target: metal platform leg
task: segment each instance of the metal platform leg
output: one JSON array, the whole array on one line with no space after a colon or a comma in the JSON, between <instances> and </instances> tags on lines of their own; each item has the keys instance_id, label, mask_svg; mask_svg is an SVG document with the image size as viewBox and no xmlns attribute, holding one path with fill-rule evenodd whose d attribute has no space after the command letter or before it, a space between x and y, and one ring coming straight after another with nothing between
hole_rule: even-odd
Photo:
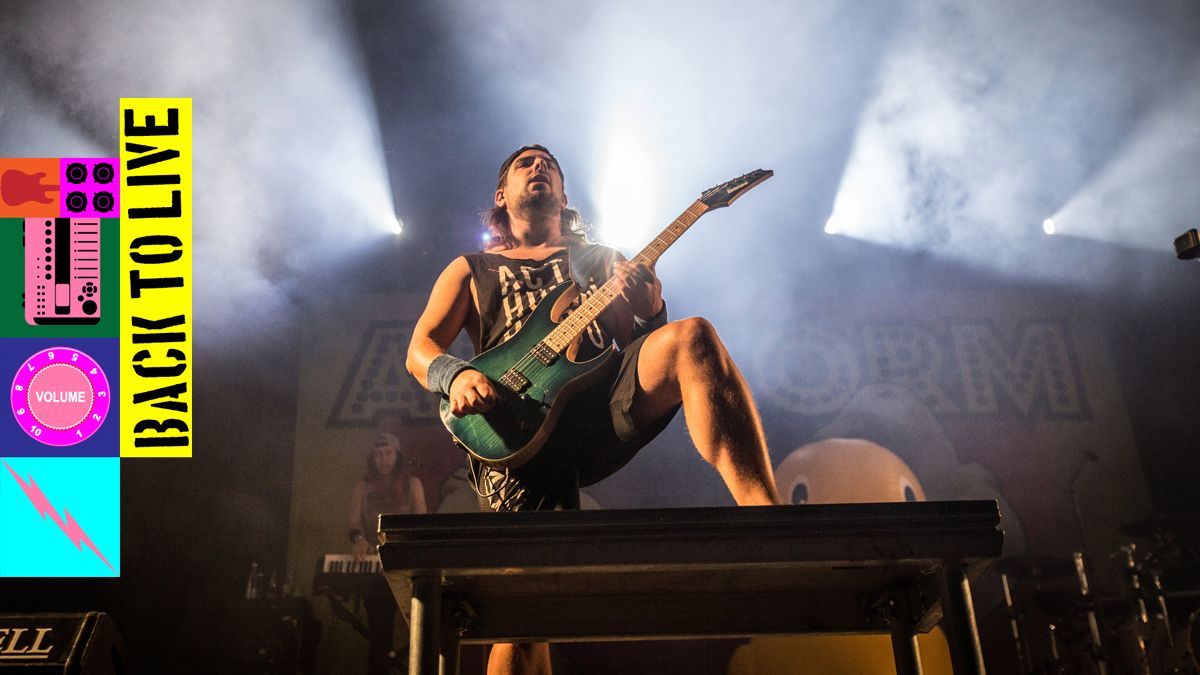
<instances>
[{"instance_id":1,"label":"metal platform leg","mask_svg":"<svg viewBox=\"0 0 1200 675\"><path fill-rule=\"evenodd\" d=\"M409 672L418 675L436 675L439 671L440 646L442 629L441 612L441 573L424 571L415 573L412 578L412 594L409 665Z\"/></svg>"},{"instance_id":2,"label":"metal platform leg","mask_svg":"<svg viewBox=\"0 0 1200 675\"><path fill-rule=\"evenodd\" d=\"M969 586L963 565L947 562L939 571L939 589L947 638L953 670L956 675L985 675L985 671Z\"/></svg>"},{"instance_id":3,"label":"metal platform leg","mask_svg":"<svg viewBox=\"0 0 1200 675\"><path fill-rule=\"evenodd\" d=\"M894 593L891 599L888 619L891 637L894 661L897 675L922 675L923 671L921 663L911 608L903 591Z\"/></svg>"},{"instance_id":4,"label":"metal platform leg","mask_svg":"<svg viewBox=\"0 0 1200 675\"><path fill-rule=\"evenodd\" d=\"M440 654L440 675L459 675L459 656L460 650L458 629L448 621L444 625L441 637Z\"/></svg>"}]
</instances>

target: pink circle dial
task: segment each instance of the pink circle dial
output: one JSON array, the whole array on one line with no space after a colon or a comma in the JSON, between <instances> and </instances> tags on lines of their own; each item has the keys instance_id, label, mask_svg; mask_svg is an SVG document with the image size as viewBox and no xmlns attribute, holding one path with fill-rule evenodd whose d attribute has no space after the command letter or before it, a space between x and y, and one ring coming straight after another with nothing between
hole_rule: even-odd
<instances>
[{"instance_id":1,"label":"pink circle dial","mask_svg":"<svg viewBox=\"0 0 1200 675\"><path fill-rule=\"evenodd\" d=\"M37 352L24 362L14 378L10 398L13 412L25 433L35 440L48 445L61 447L77 444L93 435L103 423L109 411L111 394L106 376L100 366L84 352L69 347L55 347Z\"/></svg>"}]
</instances>

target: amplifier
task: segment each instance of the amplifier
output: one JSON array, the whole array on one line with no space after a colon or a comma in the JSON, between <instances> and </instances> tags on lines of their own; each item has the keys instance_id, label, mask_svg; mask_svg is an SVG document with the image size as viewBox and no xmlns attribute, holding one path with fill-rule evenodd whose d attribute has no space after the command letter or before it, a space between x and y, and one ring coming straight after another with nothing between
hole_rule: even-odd
<instances>
[{"instance_id":1,"label":"amplifier","mask_svg":"<svg viewBox=\"0 0 1200 675\"><path fill-rule=\"evenodd\" d=\"M0 673L27 675L124 675L127 671L127 660L122 639L108 614L97 612L88 613L0 614Z\"/></svg>"}]
</instances>

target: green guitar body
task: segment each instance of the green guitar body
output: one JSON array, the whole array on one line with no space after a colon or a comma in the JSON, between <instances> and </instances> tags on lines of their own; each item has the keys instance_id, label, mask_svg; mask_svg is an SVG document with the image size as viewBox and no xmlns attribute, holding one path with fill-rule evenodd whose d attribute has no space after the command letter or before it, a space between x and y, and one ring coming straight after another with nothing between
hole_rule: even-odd
<instances>
[{"instance_id":1,"label":"green guitar body","mask_svg":"<svg viewBox=\"0 0 1200 675\"><path fill-rule=\"evenodd\" d=\"M550 291L540 302L518 333L507 341L480 354L470 361L471 366L489 378L502 400L488 412L457 417L450 412L448 400L443 399L440 406L440 418L457 443L478 460L490 466L515 468L528 461L545 445L563 409L572 395L602 377L615 363L616 348L611 345L601 354L587 361L576 362L559 353L548 366L533 356L532 351L558 324L553 320L556 302L576 285L567 282ZM518 372L522 384L515 388L501 383L512 370Z\"/></svg>"},{"instance_id":2,"label":"green guitar body","mask_svg":"<svg viewBox=\"0 0 1200 675\"><path fill-rule=\"evenodd\" d=\"M519 331L509 340L475 357L470 364L489 378L503 400L486 413L456 417L450 413L448 400L441 403L441 419L458 444L486 465L514 468L529 461L547 442L569 398L601 377L616 363L616 348L611 345L598 356L585 362L575 362L542 342L558 325L554 319L563 316L575 284L568 281L547 293ZM652 267L660 255L701 216L709 210L725 207L774 174L771 170L758 169L706 191L634 258L633 262ZM578 336L584 323L583 317L595 318L621 293L619 279L610 276L598 293L593 293L576 311L581 312L579 319L563 327L563 337L556 336L554 342L569 342L567 335Z\"/></svg>"}]
</instances>

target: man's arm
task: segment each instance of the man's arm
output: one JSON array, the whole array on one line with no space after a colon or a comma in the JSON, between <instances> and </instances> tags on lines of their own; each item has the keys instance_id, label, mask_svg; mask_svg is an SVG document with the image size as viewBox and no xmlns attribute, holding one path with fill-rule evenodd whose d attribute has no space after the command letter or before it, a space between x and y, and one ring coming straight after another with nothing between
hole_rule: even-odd
<instances>
[{"instance_id":1,"label":"man's arm","mask_svg":"<svg viewBox=\"0 0 1200 675\"><path fill-rule=\"evenodd\" d=\"M614 261L614 276L618 278L620 295L634 315L644 320L650 319L660 313L664 306L661 281L657 277L653 269L644 264L623 260Z\"/></svg>"},{"instance_id":2,"label":"man's arm","mask_svg":"<svg viewBox=\"0 0 1200 675\"><path fill-rule=\"evenodd\" d=\"M600 268L617 282L618 299L601 315L601 321L620 347L624 348L633 340L665 324L667 312L662 297L662 286L652 267L630 261L617 249L602 245L593 245L572 251L572 278L584 279L590 276L600 277Z\"/></svg>"},{"instance_id":3,"label":"man's arm","mask_svg":"<svg viewBox=\"0 0 1200 675\"><path fill-rule=\"evenodd\" d=\"M465 258L458 257L448 265L435 283L426 307L414 328L405 366L423 387L430 388L429 375L430 365L439 357L447 355L447 350L467 321L471 302L470 281L470 268ZM451 412L457 416L489 410L496 400L496 394L490 382L478 370L468 369L460 372L448 383L432 383L436 389L445 388L451 404Z\"/></svg>"},{"instance_id":4,"label":"man's arm","mask_svg":"<svg viewBox=\"0 0 1200 675\"><path fill-rule=\"evenodd\" d=\"M470 270L466 259L460 256L450 263L435 282L425 309L414 328L406 359L406 367L422 386L428 387L428 366L436 358L444 354L465 325L469 311L470 295Z\"/></svg>"},{"instance_id":5,"label":"man's arm","mask_svg":"<svg viewBox=\"0 0 1200 675\"><path fill-rule=\"evenodd\" d=\"M359 560L370 553L368 542L361 529L363 516L362 509L366 487L362 479L356 481L352 491L350 515L349 522L350 526L349 537L352 546L351 551Z\"/></svg>"},{"instance_id":6,"label":"man's arm","mask_svg":"<svg viewBox=\"0 0 1200 675\"><path fill-rule=\"evenodd\" d=\"M410 476L409 481L409 487L412 500L413 514L423 514L428 512L428 506L426 501L422 483L416 476Z\"/></svg>"},{"instance_id":7,"label":"man's arm","mask_svg":"<svg viewBox=\"0 0 1200 675\"><path fill-rule=\"evenodd\" d=\"M667 312L662 296L662 284L651 267L622 259L615 262L613 273L619 283L620 297L628 309L633 320L631 338L635 339L660 327L667 322Z\"/></svg>"}]
</instances>

